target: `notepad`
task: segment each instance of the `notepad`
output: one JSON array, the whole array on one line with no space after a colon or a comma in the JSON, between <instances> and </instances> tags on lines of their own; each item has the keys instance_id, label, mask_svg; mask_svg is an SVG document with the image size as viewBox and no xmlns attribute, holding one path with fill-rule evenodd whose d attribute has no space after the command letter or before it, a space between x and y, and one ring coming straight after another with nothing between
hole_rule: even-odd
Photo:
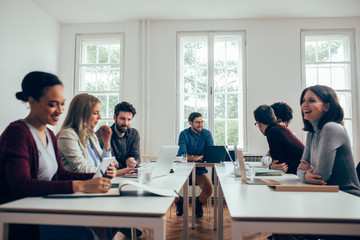
<instances>
[{"instance_id":1,"label":"notepad","mask_svg":"<svg viewBox=\"0 0 360 240\"><path fill-rule=\"evenodd\" d=\"M80 192L69 194L51 194L43 197L50 198L71 198L92 197L108 197L121 196L121 188L127 185L133 186L134 187L138 189L142 189L144 192L148 192L159 196L170 197L176 197L180 196L175 192L177 191L169 189L164 189L152 187L134 181L128 180L124 180L119 183L119 187L117 188L111 188L108 192L104 193L84 193Z\"/></svg>"},{"instance_id":2,"label":"notepad","mask_svg":"<svg viewBox=\"0 0 360 240\"><path fill-rule=\"evenodd\" d=\"M337 185L312 185L308 184L304 185L273 185L269 184L268 186L276 191L290 191L309 192L338 192L339 190L339 186Z\"/></svg>"},{"instance_id":3,"label":"notepad","mask_svg":"<svg viewBox=\"0 0 360 240\"><path fill-rule=\"evenodd\" d=\"M255 172L255 176L281 176L285 173L279 170L267 169L259 169L261 170L256 170Z\"/></svg>"}]
</instances>

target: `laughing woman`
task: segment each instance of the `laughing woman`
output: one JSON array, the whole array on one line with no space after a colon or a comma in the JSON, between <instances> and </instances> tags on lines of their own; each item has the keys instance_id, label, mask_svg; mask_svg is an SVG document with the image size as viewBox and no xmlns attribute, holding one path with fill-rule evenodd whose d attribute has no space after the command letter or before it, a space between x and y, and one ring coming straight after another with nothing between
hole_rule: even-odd
<instances>
[{"instance_id":1,"label":"laughing woman","mask_svg":"<svg viewBox=\"0 0 360 240\"><path fill-rule=\"evenodd\" d=\"M348 134L343 124L344 113L340 105L336 94L334 90L328 87L320 85L314 85L303 90L300 101L301 107L301 111L304 124L304 130L308 132L305 149L303 155L297 174L301 181L313 184L319 184L338 185L341 190L355 195L360 196L360 186L355 167L354 159L352 153L350 141Z\"/></svg>"},{"instance_id":2,"label":"laughing woman","mask_svg":"<svg viewBox=\"0 0 360 240\"><path fill-rule=\"evenodd\" d=\"M33 197L51 194L81 192L85 192L102 193L107 192L111 184L110 179L104 178L99 178L91 179L94 174L76 173L68 171L63 167L61 160L56 138L52 131L46 127L48 124L54 126L58 123L60 115L63 113L65 102L64 91L62 83L55 75L43 72L31 72L25 76L22 82L22 91L15 94L16 98L30 105L30 112L25 119L21 119L11 123L2 134L0 138L0 204L26 197ZM9 239L36 239L40 232L38 226L11 224L9 226ZM83 238L92 239L93 234L87 227L67 227L60 230L66 230L67 235L62 235L63 239L71 239L70 234L77 239Z\"/></svg>"}]
</instances>

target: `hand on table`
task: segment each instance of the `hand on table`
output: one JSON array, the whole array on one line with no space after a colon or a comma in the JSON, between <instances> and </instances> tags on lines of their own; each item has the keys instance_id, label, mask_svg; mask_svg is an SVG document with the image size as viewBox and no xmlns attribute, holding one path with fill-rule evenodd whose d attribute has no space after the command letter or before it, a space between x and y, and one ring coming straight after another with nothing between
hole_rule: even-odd
<instances>
[{"instance_id":1,"label":"hand on table","mask_svg":"<svg viewBox=\"0 0 360 240\"><path fill-rule=\"evenodd\" d=\"M126 166L129 168L135 168L137 163L135 159L133 157L129 157L126 161Z\"/></svg>"},{"instance_id":2,"label":"hand on table","mask_svg":"<svg viewBox=\"0 0 360 240\"><path fill-rule=\"evenodd\" d=\"M315 167L311 168L306 171L304 178L305 176L305 181L308 183L322 185L326 185L327 183L323 180L322 180L320 175L314 174L313 173L313 172L315 168Z\"/></svg>"},{"instance_id":3,"label":"hand on table","mask_svg":"<svg viewBox=\"0 0 360 240\"><path fill-rule=\"evenodd\" d=\"M111 187L111 181L109 178L105 178L101 177L100 178L96 178L84 181L73 181L73 191L75 192L94 193L106 193Z\"/></svg>"},{"instance_id":4,"label":"hand on table","mask_svg":"<svg viewBox=\"0 0 360 240\"><path fill-rule=\"evenodd\" d=\"M285 174L288 170L288 165L285 163L277 163L279 162L278 160L274 160L269 167L269 169L279 170L284 172Z\"/></svg>"}]
</instances>

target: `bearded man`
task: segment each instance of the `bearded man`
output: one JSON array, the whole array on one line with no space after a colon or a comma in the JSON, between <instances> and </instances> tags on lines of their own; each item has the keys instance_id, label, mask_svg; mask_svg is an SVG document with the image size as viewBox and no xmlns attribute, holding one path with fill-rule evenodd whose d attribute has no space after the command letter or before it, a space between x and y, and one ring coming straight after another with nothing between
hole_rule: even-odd
<instances>
[{"instance_id":1,"label":"bearded man","mask_svg":"<svg viewBox=\"0 0 360 240\"><path fill-rule=\"evenodd\" d=\"M132 104L124 101L115 106L114 111L114 116L113 116L115 123L111 127L113 133L111 139L111 146L112 154L118 162L118 169L127 168L125 167L133 168L138 167L140 163L140 137L138 132L135 128L131 128L131 122L136 113L136 111ZM99 129L96 133L97 136L100 136L100 132ZM101 147L103 143L99 137L98 137Z\"/></svg>"}]
</instances>

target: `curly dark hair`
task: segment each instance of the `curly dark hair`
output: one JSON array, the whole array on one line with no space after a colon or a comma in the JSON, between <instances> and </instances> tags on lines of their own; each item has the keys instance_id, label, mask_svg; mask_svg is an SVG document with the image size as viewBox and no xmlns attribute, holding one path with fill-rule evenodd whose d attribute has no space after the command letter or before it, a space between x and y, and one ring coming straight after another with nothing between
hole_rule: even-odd
<instances>
[{"instance_id":1,"label":"curly dark hair","mask_svg":"<svg viewBox=\"0 0 360 240\"><path fill-rule=\"evenodd\" d=\"M290 123L293 117L293 111L291 107L287 104L283 102L277 102L271 105L277 118L279 120L282 122L285 122Z\"/></svg>"},{"instance_id":2,"label":"curly dark hair","mask_svg":"<svg viewBox=\"0 0 360 240\"><path fill-rule=\"evenodd\" d=\"M115 106L114 111L114 115L117 117L120 111L127 112L128 112L132 113L132 117L134 117L136 113L136 109L133 106L133 105L127 102L124 101L120 103Z\"/></svg>"}]
</instances>

